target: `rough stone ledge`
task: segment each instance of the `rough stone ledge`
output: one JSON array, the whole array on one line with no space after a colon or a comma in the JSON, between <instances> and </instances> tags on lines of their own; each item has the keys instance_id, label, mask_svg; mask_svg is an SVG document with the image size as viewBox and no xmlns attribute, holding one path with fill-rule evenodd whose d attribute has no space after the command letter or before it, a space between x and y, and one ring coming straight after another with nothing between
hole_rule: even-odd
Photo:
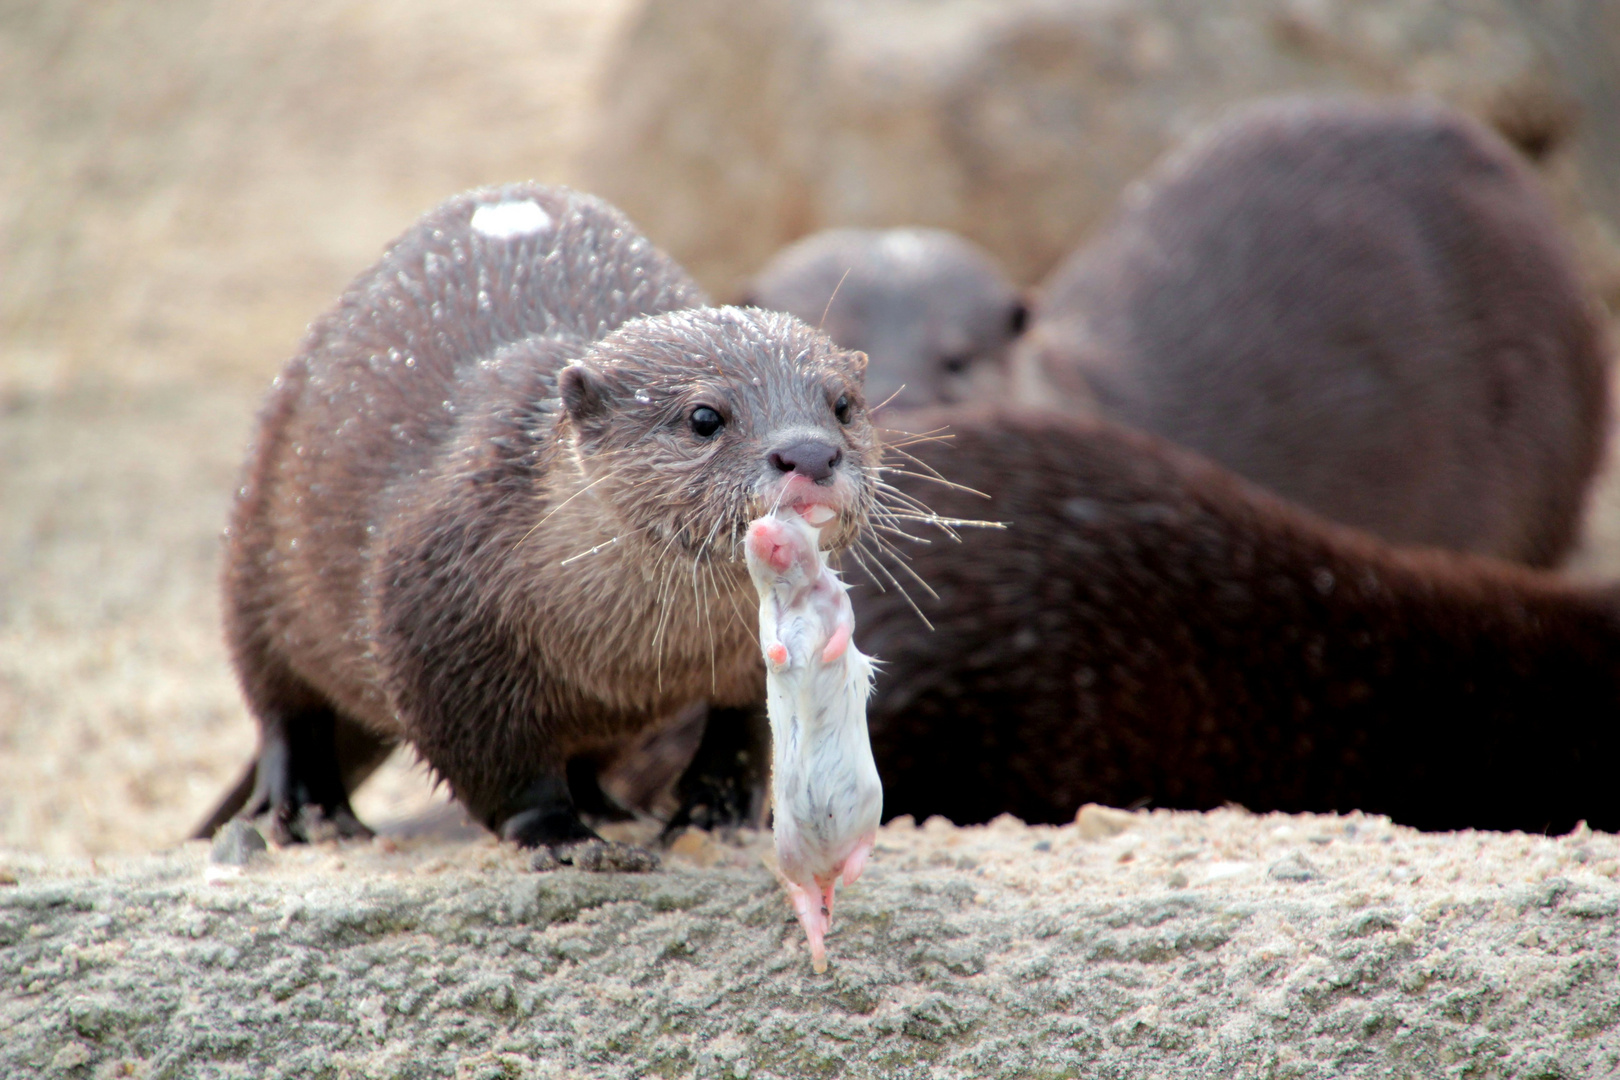
<instances>
[{"instance_id":1,"label":"rough stone ledge","mask_svg":"<svg viewBox=\"0 0 1620 1080\"><path fill-rule=\"evenodd\" d=\"M520 854L485 841L397 840L258 855L243 870L210 865L204 844L150 857L73 861L0 855L0 1076L267 1077L1357 1077L1362 1076L1599 1077L1620 1071L1620 978L1616 978L1620 837L1581 830L1562 838L1477 833L1423 835L1378 818L1088 810L1070 827L1027 827L1008 818L977 829L903 820L884 829L866 877L839 896L826 976L814 976L784 898L759 859L764 840L736 848L689 836L654 875L532 874Z\"/></svg>"}]
</instances>

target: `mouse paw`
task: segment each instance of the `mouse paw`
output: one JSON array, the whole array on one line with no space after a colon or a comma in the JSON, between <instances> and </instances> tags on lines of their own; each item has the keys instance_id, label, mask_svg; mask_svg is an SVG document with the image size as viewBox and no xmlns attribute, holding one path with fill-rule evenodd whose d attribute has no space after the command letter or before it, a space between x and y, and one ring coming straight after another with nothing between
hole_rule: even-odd
<instances>
[{"instance_id":1,"label":"mouse paw","mask_svg":"<svg viewBox=\"0 0 1620 1080\"><path fill-rule=\"evenodd\" d=\"M875 834L862 838L844 862L842 870L842 880L845 885L851 885L858 879L871 852L875 842Z\"/></svg>"}]
</instances>

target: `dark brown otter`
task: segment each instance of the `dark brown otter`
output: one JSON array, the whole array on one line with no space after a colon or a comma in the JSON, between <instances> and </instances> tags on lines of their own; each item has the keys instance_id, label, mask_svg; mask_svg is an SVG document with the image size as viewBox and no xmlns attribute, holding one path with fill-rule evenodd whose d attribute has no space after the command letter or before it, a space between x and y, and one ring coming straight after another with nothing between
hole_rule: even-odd
<instances>
[{"instance_id":1,"label":"dark brown otter","mask_svg":"<svg viewBox=\"0 0 1620 1080\"><path fill-rule=\"evenodd\" d=\"M1606 437L1606 344L1598 313L1537 181L1511 148L1488 129L1442 104L1289 101L1250 106L1173 155L1127 194L1114 222L1049 276L1014 362L1032 404L1085 409L1174 440L1316 511L1399 542L1425 543L1545 565L1558 563L1575 539L1582 504Z\"/></svg>"},{"instance_id":2,"label":"dark brown otter","mask_svg":"<svg viewBox=\"0 0 1620 1080\"><path fill-rule=\"evenodd\" d=\"M855 588L856 641L881 662L868 719L888 814L939 815L970 824L1007 811L1031 822L1067 822L1084 802L1205 809L1233 801L1257 811L1368 811L1425 829L1482 828L1564 831L1583 818L1599 829L1620 829L1620 590L1586 588L1509 563L1437 550L1399 549L1301 510L1221 468L1153 437L1104 422L1037 413L939 412L893 419L913 432L949 428L949 437L906 447L925 465L991 498L931 482L917 466L890 481L943 515L1004 521L1005 530L962 530L962 543L897 544L940 598L910 591L936 629L929 633L897 593Z\"/></svg>"},{"instance_id":3,"label":"dark brown otter","mask_svg":"<svg viewBox=\"0 0 1620 1080\"><path fill-rule=\"evenodd\" d=\"M362 833L346 794L396 739L410 742L477 819L527 847L590 840L568 784L568 766L697 701L743 707L762 697L763 674L750 613L757 604L739 549L748 521L775 504L829 506L839 517L822 535L835 548L854 540L873 500L874 440L862 397L863 359L788 316L738 308L707 309L693 281L606 203L562 189L522 185L477 191L446 202L403 235L312 329L303 349L275 383L226 533L226 634L245 695L261 726L261 748L247 813L270 811L276 840L301 839L321 820L341 834Z\"/></svg>"},{"instance_id":4,"label":"dark brown otter","mask_svg":"<svg viewBox=\"0 0 1620 1080\"><path fill-rule=\"evenodd\" d=\"M944 230L920 228L870 229L838 228L811 234L780 251L750 282L743 303L792 314L820 328L841 345L868 354L867 395L872 403L912 407L975 400L1004 391L1009 348L1023 329L1027 311L1022 296L990 254L968 240Z\"/></svg>"}]
</instances>

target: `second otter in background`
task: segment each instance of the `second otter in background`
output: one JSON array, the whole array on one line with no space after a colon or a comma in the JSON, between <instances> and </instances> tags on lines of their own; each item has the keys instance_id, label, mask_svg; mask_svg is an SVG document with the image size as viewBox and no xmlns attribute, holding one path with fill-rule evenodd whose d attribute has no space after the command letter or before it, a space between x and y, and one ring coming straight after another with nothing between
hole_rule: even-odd
<instances>
[{"instance_id":1,"label":"second otter in background","mask_svg":"<svg viewBox=\"0 0 1620 1080\"><path fill-rule=\"evenodd\" d=\"M1023 329L1027 312L1021 295L989 253L953 233L935 229L905 228L882 230L843 228L815 233L782 250L752 281L740 303L790 313L817 327L844 348L864 351L870 359L865 397L875 406L894 398L899 406L914 407L969 400L1002 390L1009 347Z\"/></svg>"},{"instance_id":2,"label":"second otter in background","mask_svg":"<svg viewBox=\"0 0 1620 1080\"><path fill-rule=\"evenodd\" d=\"M1311 509L1398 542L1437 545L1548 566L1563 559L1575 539L1586 488L1600 460L1607 420L1605 334L1570 250L1531 171L1502 139L1462 114L1438 104L1283 101L1250 106L1175 153L1129 193L1112 225L1052 273L1035 304L1031 328L1015 352L1014 367L1030 403L1091 411L1176 441Z\"/></svg>"},{"instance_id":3,"label":"second otter in background","mask_svg":"<svg viewBox=\"0 0 1620 1080\"><path fill-rule=\"evenodd\" d=\"M1028 822L1066 823L1084 802L1196 809L1238 802L1255 812L1377 812L1416 827L1568 831L1580 818L1605 831L1620 827L1620 787L1613 778L1620 742L1620 588L1579 586L1548 573L1448 551L1401 549L1312 515L1163 440L1102 421L1053 414L944 409L893 417L890 425L927 433L906 445L917 464L889 482L945 517L1007 521L1006 529L964 529L959 543L895 541L900 557L931 589L911 596L936 629L926 633L905 597L869 588L851 590L860 647L883 659L867 714L887 814L935 815L968 825L1008 812Z\"/></svg>"}]
</instances>

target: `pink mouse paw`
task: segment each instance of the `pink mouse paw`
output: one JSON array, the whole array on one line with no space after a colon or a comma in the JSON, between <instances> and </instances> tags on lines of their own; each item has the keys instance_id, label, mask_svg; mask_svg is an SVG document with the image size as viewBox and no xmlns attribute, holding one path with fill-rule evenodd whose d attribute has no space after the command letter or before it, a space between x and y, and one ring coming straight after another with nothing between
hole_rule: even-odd
<instances>
[{"instance_id":1,"label":"pink mouse paw","mask_svg":"<svg viewBox=\"0 0 1620 1080\"><path fill-rule=\"evenodd\" d=\"M828 640L821 655L822 663L832 663L839 659L846 651L850 642L852 633L852 625L847 622L840 622Z\"/></svg>"},{"instance_id":2,"label":"pink mouse paw","mask_svg":"<svg viewBox=\"0 0 1620 1080\"><path fill-rule=\"evenodd\" d=\"M858 879L871 852L875 841L875 835L868 835L860 839L851 853L844 862L842 873L842 879L845 885L852 884Z\"/></svg>"}]
</instances>

